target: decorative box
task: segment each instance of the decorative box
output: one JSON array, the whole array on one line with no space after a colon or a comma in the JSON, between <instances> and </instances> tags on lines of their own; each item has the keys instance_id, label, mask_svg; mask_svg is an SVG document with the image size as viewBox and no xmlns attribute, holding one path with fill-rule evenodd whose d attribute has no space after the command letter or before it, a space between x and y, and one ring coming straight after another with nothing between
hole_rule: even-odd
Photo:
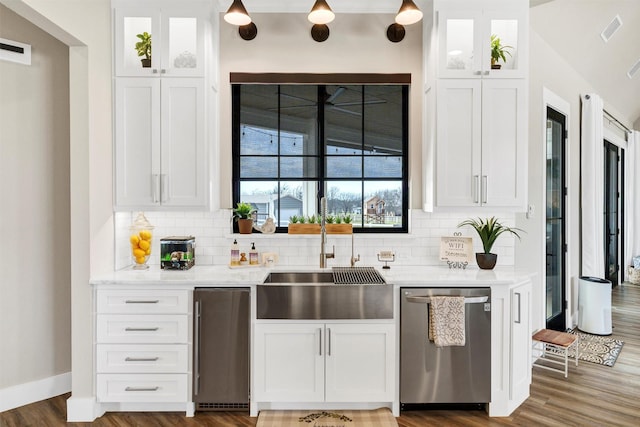
<instances>
[{"instance_id":1,"label":"decorative box","mask_svg":"<svg viewBox=\"0 0 640 427\"><path fill-rule=\"evenodd\" d=\"M175 269L186 270L195 265L195 237L191 236L171 236L160 239L161 261L161 269Z\"/></svg>"}]
</instances>

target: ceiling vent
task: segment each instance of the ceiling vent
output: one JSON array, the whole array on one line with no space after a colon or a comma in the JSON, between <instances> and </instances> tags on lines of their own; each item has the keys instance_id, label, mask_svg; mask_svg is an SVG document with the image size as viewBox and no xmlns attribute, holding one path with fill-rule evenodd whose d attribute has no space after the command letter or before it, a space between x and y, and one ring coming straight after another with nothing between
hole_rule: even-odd
<instances>
[{"instance_id":1,"label":"ceiling vent","mask_svg":"<svg viewBox=\"0 0 640 427\"><path fill-rule=\"evenodd\" d=\"M635 64L631 67L627 73L627 75L631 80L640 70L640 59L638 59Z\"/></svg>"},{"instance_id":2,"label":"ceiling vent","mask_svg":"<svg viewBox=\"0 0 640 427\"><path fill-rule=\"evenodd\" d=\"M603 31L601 34L601 36L604 41L604 42L608 42L611 37L617 32L622 25L622 23L621 19L618 14L615 17L608 25Z\"/></svg>"}]
</instances>

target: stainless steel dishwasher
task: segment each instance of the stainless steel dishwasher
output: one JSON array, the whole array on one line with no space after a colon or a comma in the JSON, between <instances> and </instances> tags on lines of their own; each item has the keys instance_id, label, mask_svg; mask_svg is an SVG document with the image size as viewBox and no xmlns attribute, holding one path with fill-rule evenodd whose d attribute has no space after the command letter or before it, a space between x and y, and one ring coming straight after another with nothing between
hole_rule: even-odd
<instances>
[{"instance_id":1,"label":"stainless steel dishwasher","mask_svg":"<svg viewBox=\"0 0 640 427\"><path fill-rule=\"evenodd\" d=\"M198 411L231 410L249 410L249 366L250 292L249 288L196 288L194 292L194 327L193 400Z\"/></svg>"},{"instance_id":2,"label":"stainless steel dishwasher","mask_svg":"<svg viewBox=\"0 0 640 427\"><path fill-rule=\"evenodd\" d=\"M400 394L401 409L410 409L428 404L483 404L491 401L491 321L490 288L401 288L400 319L400 357L401 361ZM465 296L465 345L457 347L444 347L438 348L428 338L428 314L429 304L431 296Z\"/></svg>"}]
</instances>

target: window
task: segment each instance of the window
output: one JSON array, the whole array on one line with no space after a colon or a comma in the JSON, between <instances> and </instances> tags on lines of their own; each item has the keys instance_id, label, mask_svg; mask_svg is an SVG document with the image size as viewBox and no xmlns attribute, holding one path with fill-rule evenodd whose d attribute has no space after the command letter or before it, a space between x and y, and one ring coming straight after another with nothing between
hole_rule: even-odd
<instances>
[{"instance_id":1,"label":"window","mask_svg":"<svg viewBox=\"0 0 640 427\"><path fill-rule=\"evenodd\" d=\"M254 204L259 225L268 217L273 217L280 232L285 232L291 216L309 216L319 214L320 197L326 197L328 214L337 215L350 214L355 232L407 232L408 192L407 156L408 112L408 86L400 84L337 85L286 84L233 84L233 192L234 204L240 201Z\"/></svg>"}]
</instances>

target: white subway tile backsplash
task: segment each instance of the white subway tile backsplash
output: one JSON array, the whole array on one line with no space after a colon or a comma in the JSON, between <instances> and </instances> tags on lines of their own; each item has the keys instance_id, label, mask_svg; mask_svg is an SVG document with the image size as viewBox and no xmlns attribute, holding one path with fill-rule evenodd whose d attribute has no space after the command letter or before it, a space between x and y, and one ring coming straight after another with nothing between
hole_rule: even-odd
<instances>
[{"instance_id":1,"label":"white subway tile backsplash","mask_svg":"<svg viewBox=\"0 0 640 427\"><path fill-rule=\"evenodd\" d=\"M275 252L279 254L279 265L302 266L319 264L320 239L318 235L289 235L279 234L267 235L257 234L245 235L231 234L231 212L228 208L212 212L145 212L147 219L155 228L149 265L159 265L160 240L163 236L196 236L196 265L223 265L229 263L229 249L235 238L243 251L248 252L254 241L259 252ZM458 229L457 224L470 217L478 217L464 212L450 213L427 213L420 210L410 210L410 233L398 235L392 234L355 234L355 255L360 254L361 260L357 265L381 265L376 256L382 250L393 250L397 256L393 265L444 265L439 259L440 238L458 233L474 238L474 251L482 251L481 243L475 232L469 227ZM121 269L131 265L129 238L129 228L138 212L117 212L114 219L115 251L115 269ZM351 236L329 235L327 245L328 251L335 244L337 258L328 262L329 266L348 265L351 254ZM515 260L515 238L510 235L501 235L492 251L499 254L499 265L513 265ZM480 216L496 216L511 227L515 222L515 215L510 213L503 214L492 212Z\"/></svg>"}]
</instances>

